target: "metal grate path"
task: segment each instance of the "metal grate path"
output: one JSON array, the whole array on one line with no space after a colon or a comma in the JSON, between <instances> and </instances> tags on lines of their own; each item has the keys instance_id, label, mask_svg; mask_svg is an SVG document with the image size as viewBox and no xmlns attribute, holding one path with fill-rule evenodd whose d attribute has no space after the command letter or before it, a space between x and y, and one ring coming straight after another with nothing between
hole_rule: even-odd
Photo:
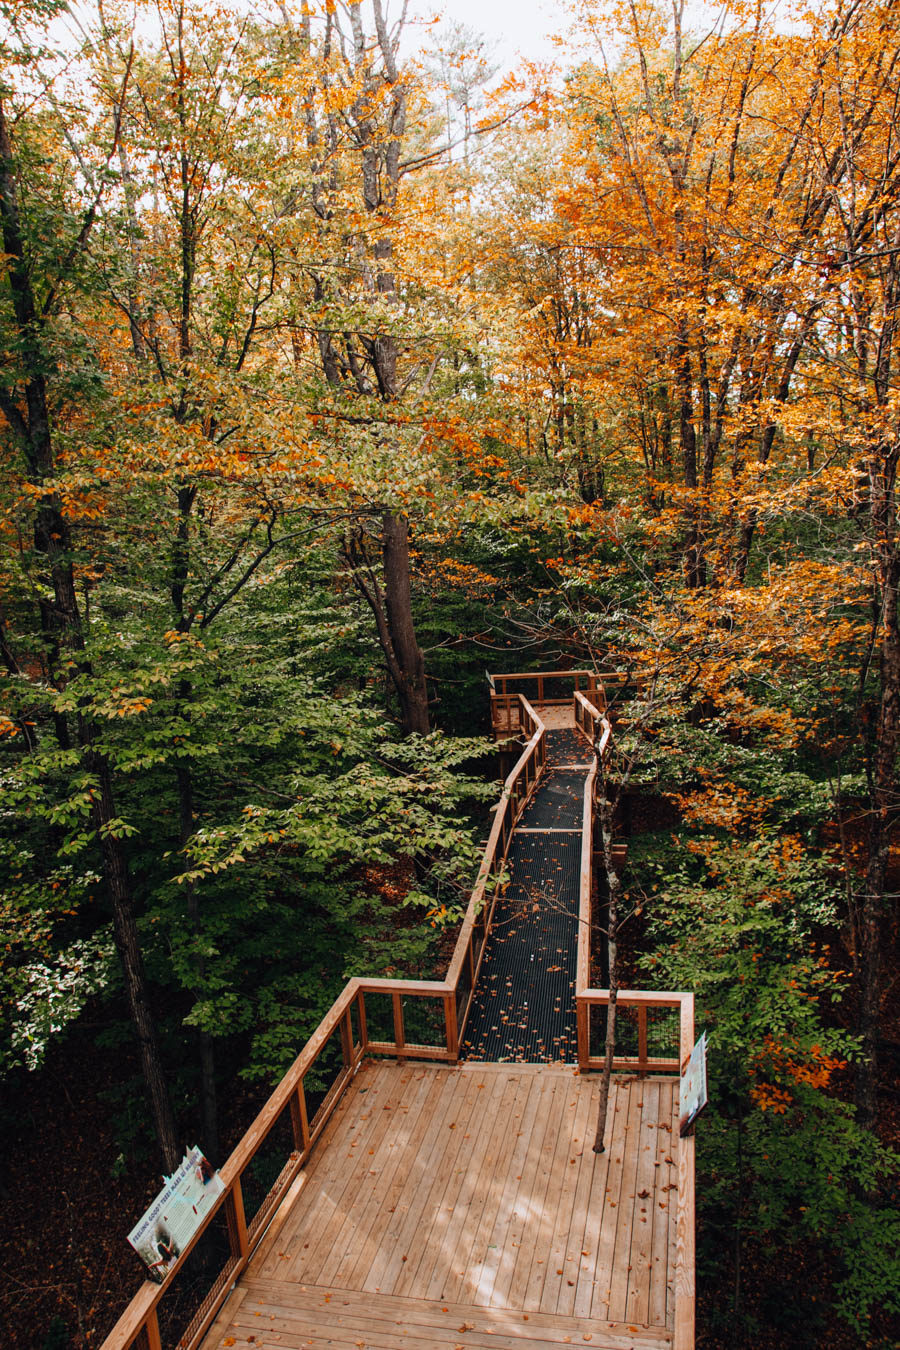
<instances>
[{"instance_id":1,"label":"metal grate path","mask_svg":"<svg viewBox=\"0 0 900 1350\"><path fill-rule=\"evenodd\" d=\"M466 1058L490 1061L534 1062L576 1061L577 1055L575 992L583 794L587 770L569 767L586 764L592 752L578 730L547 731L548 767L514 834L508 858L511 879L504 895L498 898L461 1048Z\"/></svg>"}]
</instances>

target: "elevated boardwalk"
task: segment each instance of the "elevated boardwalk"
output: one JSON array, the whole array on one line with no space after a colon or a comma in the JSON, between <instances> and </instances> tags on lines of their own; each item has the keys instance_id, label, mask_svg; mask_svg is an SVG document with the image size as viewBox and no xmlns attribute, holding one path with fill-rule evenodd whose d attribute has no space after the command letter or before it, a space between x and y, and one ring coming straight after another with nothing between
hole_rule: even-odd
<instances>
[{"instance_id":1,"label":"elevated boardwalk","mask_svg":"<svg viewBox=\"0 0 900 1350\"><path fill-rule=\"evenodd\" d=\"M593 1154L600 1059L608 993L589 987L594 794L598 757L608 755L611 733L603 685L587 672L494 677L491 719L499 741L521 736L527 743L506 783L448 974L445 981L351 980L221 1171L224 1193L162 1286L146 1283L105 1342L102 1350L301 1350L329 1346L374 1350L478 1350L588 1344L599 1350L692 1350L694 1343L694 1139L678 1137L678 1073L694 1041L691 994L621 991L617 1048L604 1154Z\"/></svg>"},{"instance_id":2,"label":"elevated boardwalk","mask_svg":"<svg viewBox=\"0 0 900 1350\"><path fill-rule=\"evenodd\" d=\"M576 984L585 784L593 765L593 754L585 736L576 728L571 705L544 714L546 755L544 770L512 834L506 861L511 881L497 899L461 1047L466 1060L573 1063L577 1061Z\"/></svg>"}]
</instances>

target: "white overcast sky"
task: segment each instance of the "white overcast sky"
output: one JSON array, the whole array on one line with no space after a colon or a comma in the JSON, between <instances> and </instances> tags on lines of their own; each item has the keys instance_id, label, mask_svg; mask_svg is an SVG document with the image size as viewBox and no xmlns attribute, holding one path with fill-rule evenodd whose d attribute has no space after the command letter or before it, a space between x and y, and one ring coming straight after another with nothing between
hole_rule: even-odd
<instances>
[{"instance_id":1,"label":"white overcast sky","mask_svg":"<svg viewBox=\"0 0 900 1350\"><path fill-rule=\"evenodd\" d=\"M520 55L532 60L550 60L556 53L547 36L562 29L561 7L557 0L444 0L429 4L427 0L413 0L409 10L418 20L441 14L443 23L454 20L463 23L497 44L497 58L508 70ZM397 0L393 0L391 10L397 7Z\"/></svg>"}]
</instances>

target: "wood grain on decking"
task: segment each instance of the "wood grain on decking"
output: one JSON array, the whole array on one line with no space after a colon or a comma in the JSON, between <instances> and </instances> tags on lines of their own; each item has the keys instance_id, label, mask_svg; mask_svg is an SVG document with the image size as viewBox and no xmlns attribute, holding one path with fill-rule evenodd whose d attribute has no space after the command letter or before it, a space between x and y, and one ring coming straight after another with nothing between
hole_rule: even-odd
<instances>
[{"instance_id":1,"label":"wood grain on decking","mask_svg":"<svg viewBox=\"0 0 900 1350\"><path fill-rule=\"evenodd\" d=\"M609 1348L670 1346L672 1333L677 1129L672 1081L615 1079L610 1104L612 1132L606 1154L592 1152L598 1083L557 1066L466 1064L460 1068L392 1062L366 1062L342 1101L292 1197L206 1339L205 1350L248 1343L270 1350L336 1345L437 1350L444 1346L535 1346L577 1343Z\"/></svg>"}]
</instances>

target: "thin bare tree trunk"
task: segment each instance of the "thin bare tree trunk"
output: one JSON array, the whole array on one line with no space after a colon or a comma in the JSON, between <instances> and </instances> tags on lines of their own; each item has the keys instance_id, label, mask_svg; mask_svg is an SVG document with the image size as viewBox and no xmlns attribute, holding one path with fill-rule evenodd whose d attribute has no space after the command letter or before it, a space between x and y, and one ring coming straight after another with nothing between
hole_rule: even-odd
<instances>
[{"instance_id":1,"label":"thin bare tree trunk","mask_svg":"<svg viewBox=\"0 0 900 1350\"><path fill-rule=\"evenodd\" d=\"M621 883L612 861L612 824L613 808L608 796L608 786L601 758L599 812L604 866L608 890L607 942L609 975L609 1002L607 1008L607 1023L604 1066L601 1077L596 1132L593 1147L595 1154L605 1151L605 1137L612 1072L615 1053L618 986L617 945L618 913Z\"/></svg>"}]
</instances>

